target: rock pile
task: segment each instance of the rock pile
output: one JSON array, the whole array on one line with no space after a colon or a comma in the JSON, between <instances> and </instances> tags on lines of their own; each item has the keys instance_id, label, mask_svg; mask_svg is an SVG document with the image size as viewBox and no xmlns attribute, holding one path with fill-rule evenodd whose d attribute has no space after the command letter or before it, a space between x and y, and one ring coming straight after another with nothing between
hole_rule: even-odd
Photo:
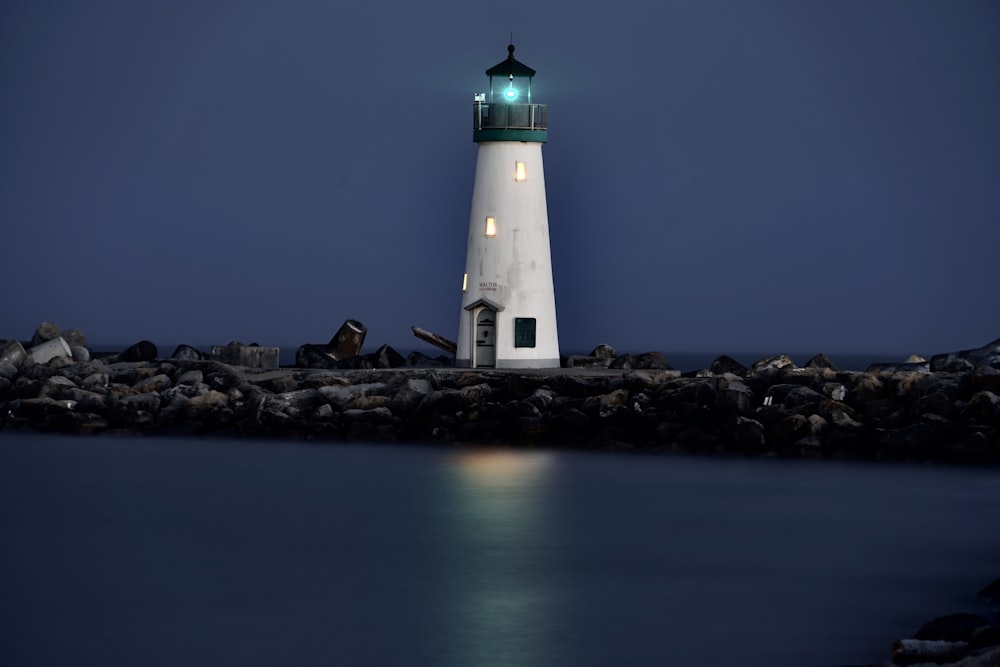
<instances>
[{"instance_id":1,"label":"rock pile","mask_svg":"<svg viewBox=\"0 0 1000 667\"><path fill-rule=\"evenodd\" d=\"M182 345L170 360L149 359L148 345L135 345L138 362L60 355L41 363L9 343L0 356L0 425L72 432L189 432L363 440L420 440L793 457L822 457L1000 463L1000 340L992 357L980 350L943 356L951 368L962 360L970 365L959 371L875 370L863 373L838 371L822 354L800 369L786 355L760 360L747 369L728 357L719 357L709 369L685 374L660 368L666 364L659 353L628 358L619 369L563 369L539 371L495 371L429 368L355 370L286 368L266 371L233 366L200 358ZM604 359L623 359L606 351Z\"/></svg>"}]
</instances>

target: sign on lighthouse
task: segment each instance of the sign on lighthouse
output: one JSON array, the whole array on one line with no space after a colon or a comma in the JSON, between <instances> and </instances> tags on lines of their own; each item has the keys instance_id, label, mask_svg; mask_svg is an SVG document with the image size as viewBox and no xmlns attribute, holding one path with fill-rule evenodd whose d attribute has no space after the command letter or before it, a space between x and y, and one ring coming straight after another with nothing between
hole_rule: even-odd
<instances>
[{"instance_id":1,"label":"sign on lighthouse","mask_svg":"<svg viewBox=\"0 0 1000 667\"><path fill-rule=\"evenodd\" d=\"M507 59L485 71L489 79L489 92L475 94L473 140L479 145L471 209L456 360L456 365L477 368L548 368L560 366L545 187L541 146L547 139L547 105L533 103L531 85L535 71L514 58L514 45L510 44Z\"/></svg>"}]
</instances>

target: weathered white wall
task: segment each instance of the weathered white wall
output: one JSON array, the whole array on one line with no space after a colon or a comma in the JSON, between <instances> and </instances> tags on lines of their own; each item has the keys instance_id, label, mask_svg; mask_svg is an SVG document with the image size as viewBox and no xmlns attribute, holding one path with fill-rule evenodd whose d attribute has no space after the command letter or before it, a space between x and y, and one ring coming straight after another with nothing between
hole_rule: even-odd
<instances>
[{"instance_id":1,"label":"weathered white wall","mask_svg":"<svg viewBox=\"0 0 1000 667\"><path fill-rule=\"evenodd\" d=\"M468 276L467 289L463 296L456 358L459 365L470 365L475 344L474 312L464 309L483 297L504 307L497 315L496 344L497 367L559 367L559 352L541 143L500 141L479 143L471 211L465 272ZM517 316L536 318L536 346L532 348L514 348L514 320ZM485 237L486 216L496 217L497 233L495 237ZM515 166L518 161L526 163L527 181L515 182Z\"/></svg>"}]
</instances>

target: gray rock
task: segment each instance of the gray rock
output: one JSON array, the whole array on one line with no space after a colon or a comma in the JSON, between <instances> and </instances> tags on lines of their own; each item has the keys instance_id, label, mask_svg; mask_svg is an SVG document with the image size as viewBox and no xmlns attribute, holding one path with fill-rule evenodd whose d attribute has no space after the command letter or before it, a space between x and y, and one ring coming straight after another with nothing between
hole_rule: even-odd
<instances>
[{"instance_id":1,"label":"gray rock","mask_svg":"<svg viewBox=\"0 0 1000 667\"><path fill-rule=\"evenodd\" d=\"M5 362L10 363L19 368L27 357L27 353L19 341L13 340L6 343L0 351L0 362Z\"/></svg>"},{"instance_id":2,"label":"gray rock","mask_svg":"<svg viewBox=\"0 0 1000 667\"><path fill-rule=\"evenodd\" d=\"M91 361L91 356L89 351L86 347L74 345L75 346L71 346L71 356L74 361L80 363L85 363Z\"/></svg>"},{"instance_id":3,"label":"gray rock","mask_svg":"<svg viewBox=\"0 0 1000 667\"><path fill-rule=\"evenodd\" d=\"M204 380L204 373L200 370L197 369L183 372L177 379L177 385L193 385L197 383L202 383Z\"/></svg>"},{"instance_id":4,"label":"gray rock","mask_svg":"<svg viewBox=\"0 0 1000 667\"><path fill-rule=\"evenodd\" d=\"M15 380L19 373L18 367L10 361L6 360L0 360L0 377L10 380Z\"/></svg>"},{"instance_id":5,"label":"gray rock","mask_svg":"<svg viewBox=\"0 0 1000 667\"><path fill-rule=\"evenodd\" d=\"M72 347L80 347L87 348L87 338L82 330L74 328L63 331L60 336Z\"/></svg>"},{"instance_id":6,"label":"gray rock","mask_svg":"<svg viewBox=\"0 0 1000 667\"><path fill-rule=\"evenodd\" d=\"M29 358L36 364L45 364L59 357L72 358L72 352L66 341L59 337L54 338L31 347L26 351Z\"/></svg>"},{"instance_id":7,"label":"gray rock","mask_svg":"<svg viewBox=\"0 0 1000 667\"><path fill-rule=\"evenodd\" d=\"M394 413L401 414L406 414L411 412L417 407L424 397L430 394L433 390L431 383L424 379L412 378L406 380L398 390L393 398L390 408Z\"/></svg>"},{"instance_id":8,"label":"gray rock","mask_svg":"<svg viewBox=\"0 0 1000 667\"><path fill-rule=\"evenodd\" d=\"M51 322L41 322L37 327L30 342L30 346L34 347L51 340L60 337L61 331L59 326Z\"/></svg>"}]
</instances>

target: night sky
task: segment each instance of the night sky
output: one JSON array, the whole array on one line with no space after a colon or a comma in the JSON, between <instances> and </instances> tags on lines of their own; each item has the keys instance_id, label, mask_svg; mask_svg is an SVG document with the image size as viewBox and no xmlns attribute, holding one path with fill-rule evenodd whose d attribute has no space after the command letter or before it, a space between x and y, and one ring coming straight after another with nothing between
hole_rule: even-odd
<instances>
[{"instance_id":1,"label":"night sky","mask_svg":"<svg viewBox=\"0 0 1000 667\"><path fill-rule=\"evenodd\" d=\"M327 341L347 317L368 325L367 351L384 342L403 350L425 347L409 333L413 324L455 338L477 145L472 142L472 94L486 89L485 69L505 59L512 32L518 59L535 69L533 101L549 104L549 141L543 149L562 352L584 352L603 341L623 352L647 351L884 353L891 358L977 347L1000 336L1000 3L990 0L705 1L533 3L261 1L7 0L0 5L0 338L28 338L42 319L82 329L97 347L152 339L168 355L177 342L204 346L236 340L286 346Z\"/></svg>"}]
</instances>

